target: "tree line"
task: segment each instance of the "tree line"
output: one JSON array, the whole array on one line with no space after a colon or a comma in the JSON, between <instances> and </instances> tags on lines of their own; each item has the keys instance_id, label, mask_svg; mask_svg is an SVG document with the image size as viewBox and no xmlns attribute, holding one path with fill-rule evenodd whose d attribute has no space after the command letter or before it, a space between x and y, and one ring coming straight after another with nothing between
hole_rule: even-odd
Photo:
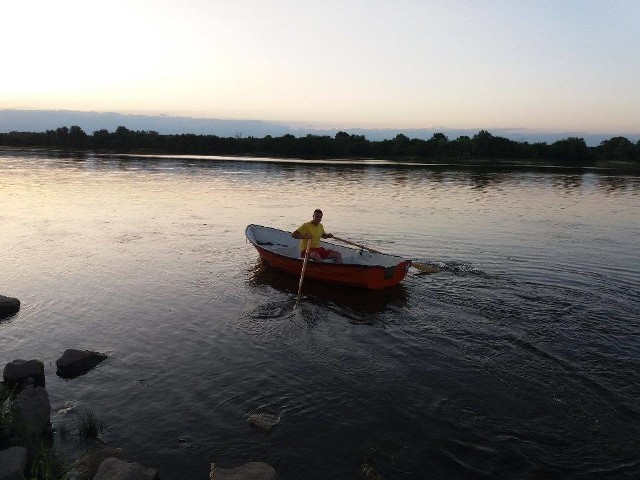
<instances>
[{"instance_id":1,"label":"tree line","mask_svg":"<svg viewBox=\"0 0 640 480\"><path fill-rule=\"evenodd\" d=\"M333 137L326 135L308 135L299 137L289 134L278 137L268 135L263 138L247 137L238 134L234 137L220 137L213 135L180 134L162 135L155 131L132 131L121 125L113 132L103 129L87 134L79 126L70 126L44 132L20 132L0 133L0 146L19 147L37 147L137 153L143 152L209 155L243 155L310 158L371 158L382 159L449 160L454 161L503 159L508 160L549 161L560 164L575 165L588 165L600 161L616 161L640 163L640 141L634 143L621 135L604 141L596 147L588 147L583 138L571 137L551 143L541 142L534 143L514 141L482 130L473 136L461 136L451 141L444 133L436 133L428 140L412 139L401 133L391 140L369 141L362 135L353 135L340 131Z\"/></svg>"}]
</instances>

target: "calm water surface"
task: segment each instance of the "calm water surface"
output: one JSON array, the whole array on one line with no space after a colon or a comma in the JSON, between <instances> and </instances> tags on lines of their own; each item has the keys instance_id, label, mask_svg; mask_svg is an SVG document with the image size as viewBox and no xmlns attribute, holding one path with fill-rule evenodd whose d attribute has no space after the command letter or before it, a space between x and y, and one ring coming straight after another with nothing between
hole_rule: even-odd
<instances>
[{"instance_id":1,"label":"calm water surface","mask_svg":"<svg viewBox=\"0 0 640 480\"><path fill-rule=\"evenodd\" d=\"M87 155L79 157L0 150L0 294L21 298L22 310L0 324L0 365L17 358L43 360L56 428L64 425L73 432L68 442L55 441L71 460L84 448L74 435L78 412L88 407L104 422L103 441L124 449L127 460L158 468L162 479L206 478L211 461L227 468L255 460L272 464L283 479L362 479L362 464L372 465L385 479L506 478L640 478L640 249L639 245L640 177L593 172L456 170L452 168L203 159L162 159ZM300 307L292 313L298 279L266 269L244 237L244 228L251 222L293 231L318 207L323 208L326 230L384 251L440 266L444 271L434 275L411 274L398 288L377 293L340 290L306 281ZM84 376L66 381L55 375L55 361L67 347L108 352L109 359ZM282 421L268 436L249 427L246 418L258 410L282 415Z\"/></svg>"}]
</instances>

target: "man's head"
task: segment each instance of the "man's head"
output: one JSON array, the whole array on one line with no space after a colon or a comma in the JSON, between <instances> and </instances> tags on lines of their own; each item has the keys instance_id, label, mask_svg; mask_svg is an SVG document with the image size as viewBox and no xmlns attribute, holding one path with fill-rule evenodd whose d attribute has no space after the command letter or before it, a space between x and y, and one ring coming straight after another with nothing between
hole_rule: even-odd
<instances>
[{"instance_id":1,"label":"man's head","mask_svg":"<svg viewBox=\"0 0 640 480\"><path fill-rule=\"evenodd\" d=\"M317 225L322 220L323 214L322 210L318 209L315 209L313 213L313 217L312 222Z\"/></svg>"}]
</instances>

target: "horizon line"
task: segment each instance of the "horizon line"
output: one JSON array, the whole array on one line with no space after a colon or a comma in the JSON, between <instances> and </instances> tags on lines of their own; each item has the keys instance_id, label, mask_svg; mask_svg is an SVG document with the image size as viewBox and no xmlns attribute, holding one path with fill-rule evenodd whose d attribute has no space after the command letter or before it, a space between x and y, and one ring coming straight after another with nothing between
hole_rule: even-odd
<instances>
[{"instance_id":1,"label":"horizon line","mask_svg":"<svg viewBox=\"0 0 640 480\"><path fill-rule=\"evenodd\" d=\"M556 130L540 128L487 126L469 127L423 126L410 127L378 126L336 126L340 122L324 122L316 123L305 121L290 121L244 118L229 118L206 116L189 116L170 113L147 113L92 110L50 109L0 108L0 113L7 113L18 112L26 114L67 114L105 116L118 116L138 120L152 119L182 122L224 122L228 124L251 123L253 127L261 126L265 128L281 128L291 130L282 134L310 131L316 132L345 131L371 132L381 134L395 132L402 134L406 132L439 133L466 134L474 132L486 131L490 133L494 130L499 135L504 135L534 137L559 137L563 136L609 138L625 136L640 142L640 132L583 131L579 130ZM5 122L0 122L0 131L7 130L2 128L4 123L8 123L5 118ZM198 128L192 127L196 130L202 130L202 123ZM194 133L184 129L181 133ZM173 125L172 130L177 130L177 125ZM56 125L54 129L67 125ZM169 129L169 124L164 126Z\"/></svg>"}]
</instances>

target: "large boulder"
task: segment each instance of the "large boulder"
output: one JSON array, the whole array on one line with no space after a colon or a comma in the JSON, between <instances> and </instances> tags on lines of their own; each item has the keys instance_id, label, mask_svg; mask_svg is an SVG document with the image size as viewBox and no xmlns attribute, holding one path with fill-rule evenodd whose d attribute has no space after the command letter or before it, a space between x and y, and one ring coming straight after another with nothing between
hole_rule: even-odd
<instances>
[{"instance_id":1,"label":"large boulder","mask_svg":"<svg viewBox=\"0 0 640 480\"><path fill-rule=\"evenodd\" d=\"M0 451L0 480L23 480L28 457L27 449L23 447L13 447Z\"/></svg>"},{"instance_id":2,"label":"large boulder","mask_svg":"<svg viewBox=\"0 0 640 480\"><path fill-rule=\"evenodd\" d=\"M250 462L242 466L228 469L218 467L214 464L211 465L210 476L210 480L277 480L278 477L274 468L267 464L262 462Z\"/></svg>"},{"instance_id":3,"label":"large boulder","mask_svg":"<svg viewBox=\"0 0 640 480\"><path fill-rule=\"evenodd\" d=\"M51 411L51 406L46 388L29 386L19 393L13 403L17 413L24 421L29 432L34 436L46 434L51 431L50 415Z\"/></svg>"},{"instance_id":4,"label":"large boulder","mask_svg":"<svg viewBox=\"0 0 640 480\"><path fill-rule=\"evenodd\" d=\"M6 318L14 314L19 311L20 307L20 301L16 298L0 295L0 319Z\"/></svg>"},{"instance_id":5,"label":"large boulder","mask_svg":"<svg viewBox=\"0 0 640 480\"><path fill-rule=\"evenodd\" d=\"M33 384L37 386L45 387L44 363L38 360L28 360L16 359L6 365L3 371L3 375L4 383L11 388L17 385L19 389L29 384Z\"/></svg>"},{"instance_id":6,"label":"large boulder","mask_svg":"<svg viewBox=\"0 0 640 480\"><path fill-rule=\"evenodd\" d=\"M137 463L129 463L117 458L110 457L106 459L101 463L93 480L154 480L158 478L157 470L153 469L146 469Z\"/></svg>"},{"instance_id":7,"label":"large boulder","mask_svg":"<svg viewBox=\"0 0 640 480\"><path fill-rule=\"evenodd\" d=\"M20 437L18 429L15 425L8 424L10 425L0 425L0 450L18 446L25 446L26 444L25 440ZM5 415L10 411L12 404L12 399L7 399L4 403L0 404L0 407Z\"/></svg>"},{"instance_id":8,"label":"large boulder","mask_svg":"<svg viewBox=\"0 0 640 480\"><path fill-rule=\"evenodd\" d=\"M67 349L60 358L56 361L57 373L61 378L74 378L86 373L98 364L107 358L107 355L102 353L85 350Z\"/></svg>"},{"instance_id":9,"label":"large boulder","mask_svg":"<svg viewBox=\"0 0 640 480\"><path fill-rule=\"evenodd\" d=\"M115 458L122 459L123 453L121 448L102 446L91 448L82 455L75 463L76 476L81 480L86 480L93 479L96 474L99 467L104 460L108 458Z\"/></svg>"}]
</instances>

